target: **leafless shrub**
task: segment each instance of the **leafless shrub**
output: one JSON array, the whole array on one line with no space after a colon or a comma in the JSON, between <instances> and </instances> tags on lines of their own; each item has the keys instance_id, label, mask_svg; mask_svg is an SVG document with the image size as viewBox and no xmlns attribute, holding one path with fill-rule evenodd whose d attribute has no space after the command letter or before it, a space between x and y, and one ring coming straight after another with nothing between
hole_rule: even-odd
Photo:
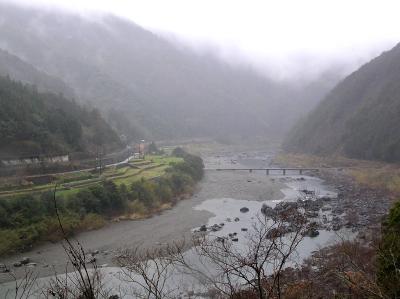
<instances>
[{"instance_id":1,"label":"leafless shrub","mask_svg":"<svg viewBox=\"0 0 400 299\"><path fill-rule=\"evenodd\" d=\"M11 278L11 279L14 283L15 287L13 289L6 292L5 297L6 299L10 298L19 299L23 299L27 298L33 294L34 288L36 284L37 276L32 269L25 268L25 271L22 279L17 279L17 278L13 272L8 272L8 274Z\"/></svg>"},{"instance_id":2,"label":"leafless shrub","mask_svg":"<svg viewBox=\"0 0 400 299\"><path fill-rule=\"evenodd\" d=\"M56 194L57 184L54 189L53 198L54 206L56 215L63 238L62 246L67 256L69 262L66 266L65 274L61 276L56 274L54 278L50 280L50 282L43 294L46 298L53 298L66 299L71 298L88 299L105 298L106 294L102 280L101 274L96 264L96 260L93 256L86 254L83 247L79 241L70 239L64 230L57 205ZM68 265L71 265L73 272L68 273ZM91 265L91 269L89 269L88 265Z\"/></svg>"},{"instance_id":3,"label":"leafless shrub","mask_svg":"<svg viewBox=\"0 0 400 299\"><path fill-rule=\"evenodd\" d=\"M51 278L49 283L42 293L45 298L56 298L63 299L76 298L81 299L104 298L108 298L108 293L103 283L103 278L100 272L94 264L92 269L82 270L77 270L74 265L75 272L67 272L67 266L64 274L60 275L55 274L53 278Z\"/></svg>"},{"instance_id":4,"label":"leafless shrub","mask_svg":"<svg viewBox=\"0 0 400 299\"><path fill-rule=\"evenodd\" d=\"M360 296L368 298L386 298L384 294L377 283L376 274L376 251L375 246L368 246L357 241L343 241L336 245L334 252L341 266L340 269L336 269L336 276L348 286L353 294L357 294Z\"/></svg>"},{"instance_id":5,"label":"leafless shrub","mask_svg":"<svg viewBox=\"0 0 400 299\"><path fill-rule=\"evenodd\" d=\"M139 247L133 249L121 251L116 260L122 270L121 280L132 286L132 291L137 298L154 298L158 299L165 298L175 298L176 292L178 287L171 286L171 277L174 271L174 263L179 255L183 254L184 243L174 243L176 244L157 247L150 249L143 249Z\"/></svg>"},{"instance_id":6,"label":"leafless shrub","mask_svg":"<svg viewBox=\"0 0 400 299\"><path fill-rule=\"evenodd\" d=\"M177 254L174 263L197 278L209 288L217 289L221 297L237 298L238 293L247 290L258 295L254 298L281 298L281 272L289 261L303 237L307 229L306 220L297 210L293 209L282 213L272 221L264 217L259 217L253 226L253 230L249 234L245 243L239 246L226 238L215 238L211 236L205 236L196 240L194 250L197 257L195 263L184 254Z\"/></svg>"},{"instance_id":7,"label":"leafless shrub","mask_svg":"<svg viewBox=\"0 0 400 299\"><path fill-rule=\"evenodd\" d=\"M333 297L348 298L363 298L388 299L377 283L376 276L376 250L374 244L364 244L356 240L341 240L340 242L329 247L321 249L313 254L299 269L289 269L283 273L283 278L285 286L285 298L291 299L298 298L329 298Z\"/></svg>"}]
</instances>

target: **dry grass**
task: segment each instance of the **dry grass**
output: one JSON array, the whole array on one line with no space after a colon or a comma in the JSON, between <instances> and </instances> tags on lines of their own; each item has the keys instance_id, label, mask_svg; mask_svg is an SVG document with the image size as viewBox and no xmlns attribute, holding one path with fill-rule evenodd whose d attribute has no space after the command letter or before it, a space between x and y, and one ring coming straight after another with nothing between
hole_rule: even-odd
<instances>
[{"instance_id":1,"label":"dry grass","mask_svg":"<svg viewBox=\"0 0 400 299\"><path fill-rule=\"evenodd\" d=\"M399 167L391 166L386 166L381 168L361 169L353 169L349 170L349 172L356 182L362 185L375 189L380 189L388 192L392 195L396 197L400 197L400 171Z\"/></svg>"},{"instance_id":2,"label":"dry grass","mask_svg":"<svg viewBox=\"0 0 400 299\"><path fill-rule=\"evenodd\" d=\"M275 163L283 165L289 165L294 167L343 168L344 173L347 174L359 184L369 188L380 190L387 192L394 197L400 197L400 165L380 162L351 159L340 156L333 156L323 157L310 155L296 154L281 154L276 156Z\"/></svg>"},{"instance_id":3,"label":"dry grass","mask_svg":"<svg viewBox=\"0 0 400 299\"><path fill-rule=\"evenodd\" d=\"M91 214L87 214L81 222L80 224L80 228L83 230L95 230L101 228L107 223L105 219L101 215L90 213Z\"/></svg>"},{"instance_id":4,"label":"dry grass","mask_svg":"<svg viewBox=\"0 0 400 299\"><path fill-rule=\"evenodd\" d=\"M146 208L143 203L137 200L136 200L130 203L129 204L127 213L118 217L115 221L126 220L138 220L145 219L151 217L156 214L172 208L173 207L173 203L156 203L154 207L150 209Z\"/></svg>"},{"instance_id":5,"label":"dry grass","mask_svg":"<svg viewBox=\"0 0 400 299\"><path fill-rule=\"evenodd\" d=\"M381 162L361 160L351 159L341 156L336 155L334 156L326 156L324 157L312 155L298 154L283 154L281 153L275 157L274 162L280 164L285 165L289 165L295 167L317 167L321 168L325 167L340 168L380 168L388 164L386 164Z\"/></svg>"}]
</instances>

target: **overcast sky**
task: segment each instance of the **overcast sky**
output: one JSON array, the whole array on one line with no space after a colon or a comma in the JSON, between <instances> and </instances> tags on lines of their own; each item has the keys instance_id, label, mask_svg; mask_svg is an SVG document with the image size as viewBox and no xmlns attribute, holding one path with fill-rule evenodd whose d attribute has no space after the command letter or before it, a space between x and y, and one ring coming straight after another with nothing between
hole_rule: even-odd
<instances>
[{"instance_id":1,"label":"overcast sky","mask_svg":"<svg viewBox=\"0 0 400 299\"><path fill-rule=\"evenodd\" d=\"M126 17L143 26L154 31L172 33L197 49L215 49L220 56L232 60L249 62L282 78L301 76L302 72L317 75L321 72L327 70L334 64L346 64L349 71L383 51L392 47L400 40L400 1L390 0L328 0L235 0L83 0L10 0L8 1L60 7L83 13L94 11L110 12Z\"/></svg>"}]
</instances>

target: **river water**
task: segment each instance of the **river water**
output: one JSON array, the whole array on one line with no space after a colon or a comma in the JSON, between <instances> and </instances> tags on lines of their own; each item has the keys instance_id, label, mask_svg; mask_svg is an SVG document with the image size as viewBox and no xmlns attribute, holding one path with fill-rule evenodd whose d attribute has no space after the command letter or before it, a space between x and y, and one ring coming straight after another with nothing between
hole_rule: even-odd
<instances>
[{"instance_id":1,"label":"river water","mask_svg":"<svg viewBox=\"0 0 400 299\"><path fill-rule=\"evenodd\" d=\"M238 246L243 245L255 220L259 216L263 203L273 207L278 203L284 201L297 201L302 195L299 190L305 189L314 191L316 196L327 197L336 197L337 193L333 186L329 186L317 177L289 173L285 176L271 173L268 177L263 171L215 171L216 168L239 168L250 167L261 168L271 166L272 156L269 152L244 152L242 153L222 153L203 157L206 169L205 176L192 197L186 200L181 201L172 209L148 219L133 221L125 221L108 225L102 229L81 234L77 238L88 251L99 251L97 258L97 264L104 266L102 270L108 278L109 284L114 287L122 284L114 277L119 271L113 263L113 258L120 249L136 247L148 248L182 238L189 239L203 224L209 227L215 224L222 224L221 229L211 234L223 237L233 233L237 234ZM61 273L65 270L66 258L65 254L60 243L54 244L46 243L24 254L10 257L0 261L10 266L25 255L38 265L33 270L44 279L39 280L37 288L42 288L50 276L56 272ZM320 230L320 235L314 238L305 237L298 247L297 258L299 262L319 248L335 241L348 232L336 232L325 230ZM0 287L0 298L4 297L8 289L13 289L14 285L6 282L10 280L9 274L0 274L0 282L4 282ZM185 285L187 289L192 288L195 283L191 278L176 279L181 285ZM10 267L17 277L22 277L24 269ZM245 214L239 210L245 206L250 210ZM127 294L126 298L135 298Z\"/></svg>"}]
</instances>

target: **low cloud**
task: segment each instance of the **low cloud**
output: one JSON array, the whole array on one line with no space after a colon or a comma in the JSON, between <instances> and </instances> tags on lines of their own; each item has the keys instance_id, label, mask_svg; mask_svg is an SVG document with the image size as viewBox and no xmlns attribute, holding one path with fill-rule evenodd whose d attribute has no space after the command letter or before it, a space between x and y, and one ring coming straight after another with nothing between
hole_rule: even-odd
<instances>
[{"instance_id":1,"label":"low cloud","mask_svg":"<svg viewBox=\"0 0 400 299\"><path fill-rule=\"evenodd\" d=\"M183 43L202 53L210 52L233 64L240 65L248 65L276 80L311 80L335 68L346 74L354 70L367 61L394 46L400 39L400 18L396 15L400 9L400 2L389 0L376 1L342 0L333 1L307 0L303 1L227 0L168 0L148 0L144 1L134 0L59 0L7 0L15 3L66 10L84 15L91 16L103 13L111 13L127 18L140 25L177 42Z\"/></svg>"}]
</instances>

